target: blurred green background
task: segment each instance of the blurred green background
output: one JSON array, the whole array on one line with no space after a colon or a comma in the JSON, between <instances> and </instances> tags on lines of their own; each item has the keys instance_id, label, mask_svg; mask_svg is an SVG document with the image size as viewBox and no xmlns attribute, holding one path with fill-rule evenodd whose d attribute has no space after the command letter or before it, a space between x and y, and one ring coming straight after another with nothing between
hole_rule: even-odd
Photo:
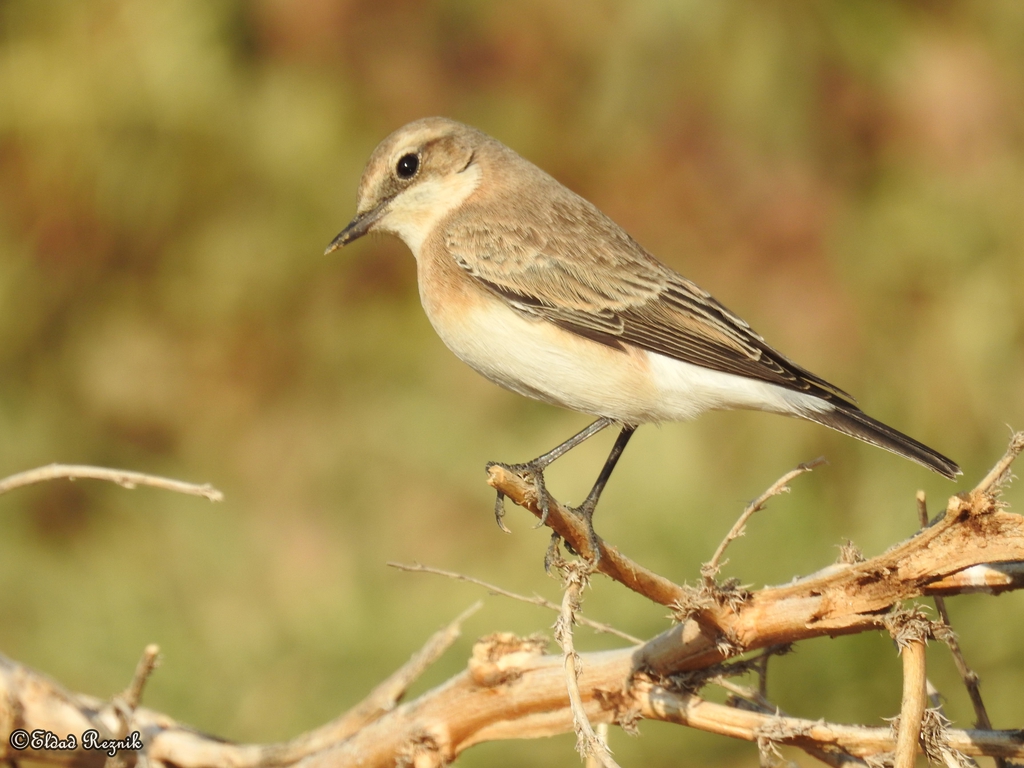
<instances>
[{"instance_id":1,"label":"blurred green background","mask_svg":"<svg viewBox=\"0 0 1024 768\"><path fill-rule=\"evenodd\" d=\"M55 461L94 463L211 482L228 494L224 504L85 481L24 489L0 499L0 651L51 675L73 689L104 696L124 687L146 642L160 643L166 660L147 689L146 704L232 740L283 740L325 721L358 700L437 629L482 594L468 585L392 571L385 561L419 561L555 598L560 590L541 568L547 537L522 510L510 509L511 537L495 528L483 463L533 458L584 425L587 418L507 394L463 366L436 338L419 308L413 260L400 242L373 237L325 258L322 250L352 216L361 166L381 137L413 118L442 113L485 129L600 206L653 252L732 307L786 354L858 396L864 409L959 460L967 475L958 487L901 459L812 425L758 413L712 414L694 423L640 429L602 501L597 529L626 552L671 578L692 581L744 504L794 464L824 453L832 464L799 481L732 547L726 573L758 587L830 564L848 537L872 555L915 531L914 491L925 488L934 508L981 477L1024 421L1024 12L1021 2L731 2L311 0L307 1L5 0L0 14L0 475ZM809 641L774 667L770 695L792 714L879 725L899 710L899 661L885 636ZM953 599L950 610L998 727L1024 726L1024 595ZM757 765L754 746L645 722L638 740L613 731L611 745L624 765ZM494 630L547 631L552 615L490 597L457 646L416 687L418 693L463 668L473 638ZM588 593L584 612L644 637L667 627L666 613L600 577ZM470 749L460 765L575 765L571 737ZM554 492L570 502L584 496L612 440L609 434L565 458L550 473ZM944 648L931 648L931 675L960 727L974 719ZM614 644L580 629L583 649ZM1024 511L1020 486L1007 499Z\"/></svg>"}]
</instances>

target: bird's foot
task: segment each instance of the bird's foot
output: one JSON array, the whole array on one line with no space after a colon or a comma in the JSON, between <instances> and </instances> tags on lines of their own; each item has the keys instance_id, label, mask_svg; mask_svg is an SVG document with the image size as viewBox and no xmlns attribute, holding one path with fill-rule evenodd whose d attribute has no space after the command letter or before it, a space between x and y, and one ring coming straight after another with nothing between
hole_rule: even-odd
<instances>
[{"instance_id":1,"label":"bird's foot","mask_svg":"<svg viewBox=\"0 0 1024 768\"><path fill-rule=\"evenodd\" d=\"M544 569L546 574L551 575L554 569L559 569L563 566L565 562L562 556L559 546L562 541L561 537L557 532L552 531L549 545L544 558Z\"/></svg>"},{"instance_id":2,"label":"bird's foot","mask_svg":"<svg viewBox=\"0 0 1024 768\"><path fill-rule=\"evenodd\" d=\"M487 463L487 470L496 465L507 471L518 475L532 484L537 505L540 511L540 519L535 528L543 526L547 521L551 504L553 500L546 488L543 471L546 466L535 460L529 462L514 464L509 464L498 462L491 462ZM504 513L504 495L499 489L497 493L494 511L496 521L500 529L507 533L511 532L503 522Z\"/></svg>"},{"instance_id":3,"label":"bird's foot","mask_svg":"<svg viewBox=\"0 0 1024 768\"><path fill-rule=\"evenodd\" d=\"M593 515L596 508L596 500L589 498L578 507L569 507L568 509L579 517L583 522L586 529L587 539L592 556L589 563L591 570L596 570L598 564L601 558L600 540L593 526ZM567 541L566 546L571 550L573 549Z\"/></svg>"}]
</instances>

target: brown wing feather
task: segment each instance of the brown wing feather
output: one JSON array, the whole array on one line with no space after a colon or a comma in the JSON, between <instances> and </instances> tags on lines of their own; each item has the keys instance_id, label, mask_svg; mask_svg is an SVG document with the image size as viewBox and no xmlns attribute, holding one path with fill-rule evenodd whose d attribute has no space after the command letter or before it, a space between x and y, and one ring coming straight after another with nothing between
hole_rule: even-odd
<instances>
[{"instance_id":1,"label":"brown wing feather","mask_svg":"<svg viewBox=\"0 0 1024 768\"><path fill-rule=\"evenodd\" d=\"M445 224L445 245L459 264L485 287L526 315L542 318L579 335L621 349L627 343L674 359L720 371L754 378L828 399L853 402L851 396L776 352L742 320L694 284L660 263L593 205L560 186L554 203L542 208L543 195L525 196L515 220L537 222L536 226L514 224L501 211L466 211Z\"/></svg>"}]
</instances>

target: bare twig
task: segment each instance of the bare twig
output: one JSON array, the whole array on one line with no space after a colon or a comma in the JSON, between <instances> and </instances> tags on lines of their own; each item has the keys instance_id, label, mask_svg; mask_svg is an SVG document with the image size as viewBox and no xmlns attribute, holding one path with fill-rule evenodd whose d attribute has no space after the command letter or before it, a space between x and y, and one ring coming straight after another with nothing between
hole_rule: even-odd
<instances>
[{"instance_id":1,"label":"bare twig","mask_svg":"<svg viewBox=\"0 0 1024 768\"><path fill-rule=\"evenodd\" d=\"M134 711L140 704L143 690L147 681L153 672L159 665L160 647L155 644L149 644L145 648L136 668L133 678L127 689L119 697L129 711Z\"/></svg>"},{"instance_id":2,"label":"bare twig","mask_svg":"<svg viewBox=\"0 0 1024 768\"><path fill-rule=\"evenodd\" d=\"M922 529L927 527L929 522L929 516L925 491L919 489L916 494L916 503L917 507L919 524Z\"/></svg>"},{"instance_id":3,"label":"bare twig","mask_svg":"<svg viewBox=\"0 0 1024 768\"><path fill-rule=\"evenodd\" d=\"M980 679L976 672L968 666L956 636L952 631L943 638L950 651L955 665L971 701L975 714L977 728L987 730L991 729L991 723L980 690ZM923 490L919 490L916 495L919 520L923 528L927 526L929 519L926 494ZM932 596L942 623L951 628L950 618L944 598L938 594ZM995 761L998 768L1006 768L1006 761L997 757ZM1000 475L1008 469L1009 463L1003 464L1005 457L996 466L1003 465Z\"/></svg>"},{"instance_id":4,"label":"bare twig","mask_svg":"<svg viewBox=\"0 0 1024 768\"><path fill-rule=\"evenodd\" d=\"M718 664L734 649L754 650L807 638L851 634L880 626L892 607L926 593L932 586L977 565L1024 561L1024 520L985 492L955 495L935 523L875 558L836 565L807 578L749 593L744 600L714 605L706 611L716 621L716 633L690 619L640 646L576 655L583 663L583 673L576 675L578 701L590 723L617 722L625 726L640 717L663 720L766 745L791 745L877 761L881 753L894 752L897 740L891 729L841 725L707 702L675 685L680 674ZM346 717L282 745L236 745L198 732L141 706L135 711L133 724L145 735L145 758L152 766L171 765L181 768L323 768L448 764L469 747L487 740L534 738L574 730L566 677L566 654L544 655L541 641L491 637L489 646L500 650L414 700L395 706L413 675L401 675L387 693L370 695L367 717ZM75 734L102 725L105 702L68 692L46 677L0 657L0 737L17 727ZM940 744L943 762L953 766L956 753L1024 759L1024 732L935 728L926 721L920 743ZM0 761L41 762L66 768L100 768L103 758L84 750L19 750L0 738ZM639 580L663 597L674 585L654 575ZM566 529L586 548L586 535L566 525ZM628 567L621 556L612 570Z\"/></svg>"},{"instance_id":5,"label":"bare twig","mask_svg":"<svg viewBox=\"0 0 1024 768\"><path fill-rule=\"evenodd\" d=\"M986 493L993 489L998 490L1007 480L1006 476L1012 463L1024 450L1024 431L1018 431L1013 434L1005 454L975 488L974 492Z\"/></svg>"},{"instance_id":6,"label":"bare twig","mask_svg":"<svg viewBox=\"0 0 1024 768\"><path fill-rule=\"evenodd\" d=\"M300 768L393 765L398 753L426 733L449 761L473 744L500 739L541 737L572 730L562 655L518 654L495 685L484 685L468 670L404 706L395 707L356 732L327 726L283 745L234 745L201 734L140 706L135 721L147 736L147 754L153 763L192 768L226 765L242 768L280 766L304 755ZM730 633L746 648L766 647L779 642L851 633L878 626L878 616L886 607L919 595L931 582L979 562L1024 559L1024 520L979 498L954 497L945 516L932 526L881 555L861 563L850 564L787 585L759 590L740 606L719 612ZM637 670L649 669L668 674L705 667L721 660L714 637L707 637L694 622L687 622L638 647L582 655L586 672L579 678L581 697L592 724L638 714L754 741L767 732L776 743L827 749L840 748L860 758L895 749L889 728L864 728L777 717L714 704L643 681ZM102 701L71 695L36 673L0 658L0 725L9 721L2 709L30 729L59 723L61 732L79 732L94 725L90 713L103 707ZM966 731L951 729L945 733L950 748L972 755L1024 758L1024 736L1018 731ZM16 757L72 766L82 753L25 753ZM602 700L598 693L624 691L620 697ZM4 744L0 742L0 760L10 757ZM501 680L514 680L514 688L506 686Z\"/></svg>"},{"instance_id":7,"label":"bare twig","mask_svg":"<svg viewBox=\"0 0 1024 768\"><path fill-rule=\"evenodd\" d=\"M431 735L444 746L443 757L450 761L473 744L499 739L544 737L571 730L562 656L523 655L513 685L482 686L467 670L414 700L394 709L345 740L321 746L298 764L283 748L229 743L179 724L167 716L140 707L136 713L136 726L143 732L150 764L194 768L229 766L236 768L270 768L292 764L301 767L392 766L404 746ZM580 679L582 696L592 723L618 720L628 713L698 728L716 734L752 741L767 733L775 743L833 751L837 748L861 758L895 749L891 728L855 726L789 717L718 704L656 684L640 674L622 696L601 699L598 692L619 690L629 671L634 650L624 649L583 655L586 671ZM104 707L102 701L85 695L71 694L46 677L0 656L0 702L8 702L21 727L79 733L94 725L90 714ZM943 738L948 748L970 755L999 755L1010 758L1024 758L1024 735L1019 731L969 731L947 728ZM5 739L0 745L0 759L39 760L54 765L100 768L103 762L86 752L12 752ZM7 722L0 705L0 725Z\"/></svg>"},{"instance_id":8,"label":"bare twig","mask_svg":"<svg viewBox=\"0 0 1024 768\"><path fill-rule=\"evenodd\" d=\"M756 499L747 505L740 517L717 548L710 561L701 567L701 573L706 585L713 586L721 564L721 559L726 549L731 542L745 534L745 526L752 515L763 509L768 501L773 497L791 491L786 484L798 476L826 463L825 457L819 457L811 461L801 464L781 477Z\"/></svg>"},{"instance_id":9,"label":"bare twig","mask_svg":"<svg viewBox=\"0 0 1024 768\"><path fill-rule=\"evenodd\" d=\"M788 717L786 713L766 699L759 691L748 686L738 684L724 677L718 676L707 681L722 688L733 695L734 699L727 703L731 706L738 706L764 714L780 717ZM822 762L834 768L844 768L848 766L865 766L866 762L837 747L832 747L827 750L810 744L797 745L808 754Z\"/></svg>"},{"instance_id":10,"label":"bare twig","mask_svg":"<svg viewBox=\"0 0 1024 768\"><path fill-rule=\"evenodd\" d=\"M725 603L700 610L700 614L664 633L641 650L655 671L694 669L717 663L739 648L749 650L821 635L852 633L880 625L879 615L895 603L927 593L930 586L978 564L1024 561L1024 519L1004 511L989 495L962 494L951 498L945 514L927 529L876 557L860 562L840 564L803 579L754 593L740 604ZM599 570L648 598L671 607L690 599L692 593L626 558L614 548L603 543ZM541 517L531 485L517 475L495 466L491 468L489 482L515 502ZM587 550L587 535L577 517L554 501L550 502L548 524L579 551ZM883 575L900 574L896 583Z\"/></svg>"},{"instance_id":11,"label":"bare twig","mask_svg":"<svg viewBox=\"0 0 1024 768\"><path fill-rule=\"evenodd\" d=\"M110 706L116 724L112 734L115 739L125 739L131 731L135 718L135 713L139 706L144 688L149 678L159 663L159 646L152 644L146 646L138 663L129 686L121 693L112 698ZM123 754L116 752L109 753L104 764L106 768L123 768L128 764Z\"/></svg>"},{"instance_id":12,"label":"bare twig","mask_svg":"<svg viewBox=\"0 0 1024 768\"><path fill-rule=\"evenodd\" d=\"M580 609L583 590L587 587L591 565L582 561L572 562L560 561L557 565L563 576L565 587L560 614L555 626L555 638L562 648L564 673L577 740L577 751L585 758L592 756L607 768L618 768L608 749L607 745L594 730L586 712L579 685L582 663L574 648L572 628Z\"/></svg>"},{"instance_id":13,"label":"bare twig","mask_svg":"<svg viewBox=\"0 0 1024 768\"><path fill-rule=\"evenodd\" d=\"M599 738L606 744L607 743L609 728L609 723L603 722L597 725L595 730ZM601 764L599 758L595 755L589 755L586 759L585 764L585 768L600 768Z\"/></svg>"},{"instance_id":14,"label":"bare twig","mask_svg":"<svg viewBox=\"0 0 1024 768\"><path fill-rule=\"evenodd\" d=\"M131 471L83 465L52 464L12 475L0 481L0 495L21 487L56 479L98 479L112 482L130 490L142 485L190 495L201 496L211 501L223 501L223 494L218 490L209 484L199 485L168 478Z\"/></svg>"},{"instance_id":15,"label":"bare twig","mask_svg":"<svg viewBox=\"0 0 1024 768\"><path fill-rule=\"evenodd\" d=\"M895 750L896 744L891 728L847 725L760 712L709 702L694 694L681 693L639 680L634 687L634 697L644 717L690 726L709 732L754 741L767 733L775 743L801 747L806 743L822 748L839 748L856 757L870 757ZM977 756L999 754L1007 757L1024 756L1024 742L1019 731L982 731L947 729L946 740L949 747L965 754Z\"/></svg>"},{"instance_id":16,"label":"bare twig","mask_svg":"<svg viewBox=\"0 0 1024 768\"><path fill-rule=\"evenodd\" d=\"M462 574L415 563L411 565L391 561L386 564L401 571L432 574L481 586L492 593L526 603L542 607L559 613L562 609L558 604L536 595L529 597L515 593L479 579ZM643 641L608 624L592 620L579 614L576 618L576 623L586 626L598 632L614 635L636 645L641 645Z\"/></svg>"},{"instance_id":17,"label":"bare twig","mask_svg":"<svg viewBox=\"0 0 1024 768\"><path fill-rule=\"evenodd\" d=\"M706 609L713 623L735 648L750 650L780 643L795 642L813 633L845 634L880 625L880 614L899 602L921 595L930 583L982 562L1018 561L1024 558L1024 518L1001 509L989 496L952 496L946 514L935 524L877 557L858 563L834 566L810 577L752 593L739 605L724 605ZM725 656L719 642L721 636L709 633L706 626L687 621L645 645L644 651L656 651L652 669L678 668L681 663L690 668L701 668L722 660ZM899 574L897 582L891 581L885 574Z\"/></svg>"},{"instance_id":18,"label":"bare twig","mask_svg":"<svg viewBox=\"0 0 1024 768\"><path fill-rule=\"evenodd\" d=\"M902 646L901 651L903 662L903 689L901 709L894 761L894 768L913 768L918 750L918 742L927 701L925 654L927 642L923 639L913 639Z\"/></svg>"}]
</instances>

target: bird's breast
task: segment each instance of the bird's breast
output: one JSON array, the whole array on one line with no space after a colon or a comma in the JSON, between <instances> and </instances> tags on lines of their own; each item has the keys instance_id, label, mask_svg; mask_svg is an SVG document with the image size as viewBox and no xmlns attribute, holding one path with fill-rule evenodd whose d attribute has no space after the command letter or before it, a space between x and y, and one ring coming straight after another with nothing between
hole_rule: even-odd
<instances>
[{"instance_id":1,"label":"bird's breast","mask_svg":"<svg viewBox=\"0 0 1024 768\"><path fill-rule=\"evenodd\" d=\"M443 252L434 252L428 243L418 258L421 302L432 325L447 347L466 363L493 382L517 393L571 409L635 424L663 419L651 406L658 400L650 376L648 353L634 348L618 349L578 336L545 320L524 315L476 281Z\"/></svg>"},{"instance_id":2,"label":"bird's breast","mask_svg":"<svg viewBox=\"0 0 1024 768\"><path fill-rule=\"evenodd\" d=\"M801 415L804 410L825 405L816 398L756 380L698 366L625 344L617 348L577 335L546 320L517 311L459 267L442 248L428 243L418 258L421 302L432 325L448 348L487 379L517 393L563 407L632 424L689 420L708 410L736 408L762 410Z\"/></svg>"}]
</instances>

